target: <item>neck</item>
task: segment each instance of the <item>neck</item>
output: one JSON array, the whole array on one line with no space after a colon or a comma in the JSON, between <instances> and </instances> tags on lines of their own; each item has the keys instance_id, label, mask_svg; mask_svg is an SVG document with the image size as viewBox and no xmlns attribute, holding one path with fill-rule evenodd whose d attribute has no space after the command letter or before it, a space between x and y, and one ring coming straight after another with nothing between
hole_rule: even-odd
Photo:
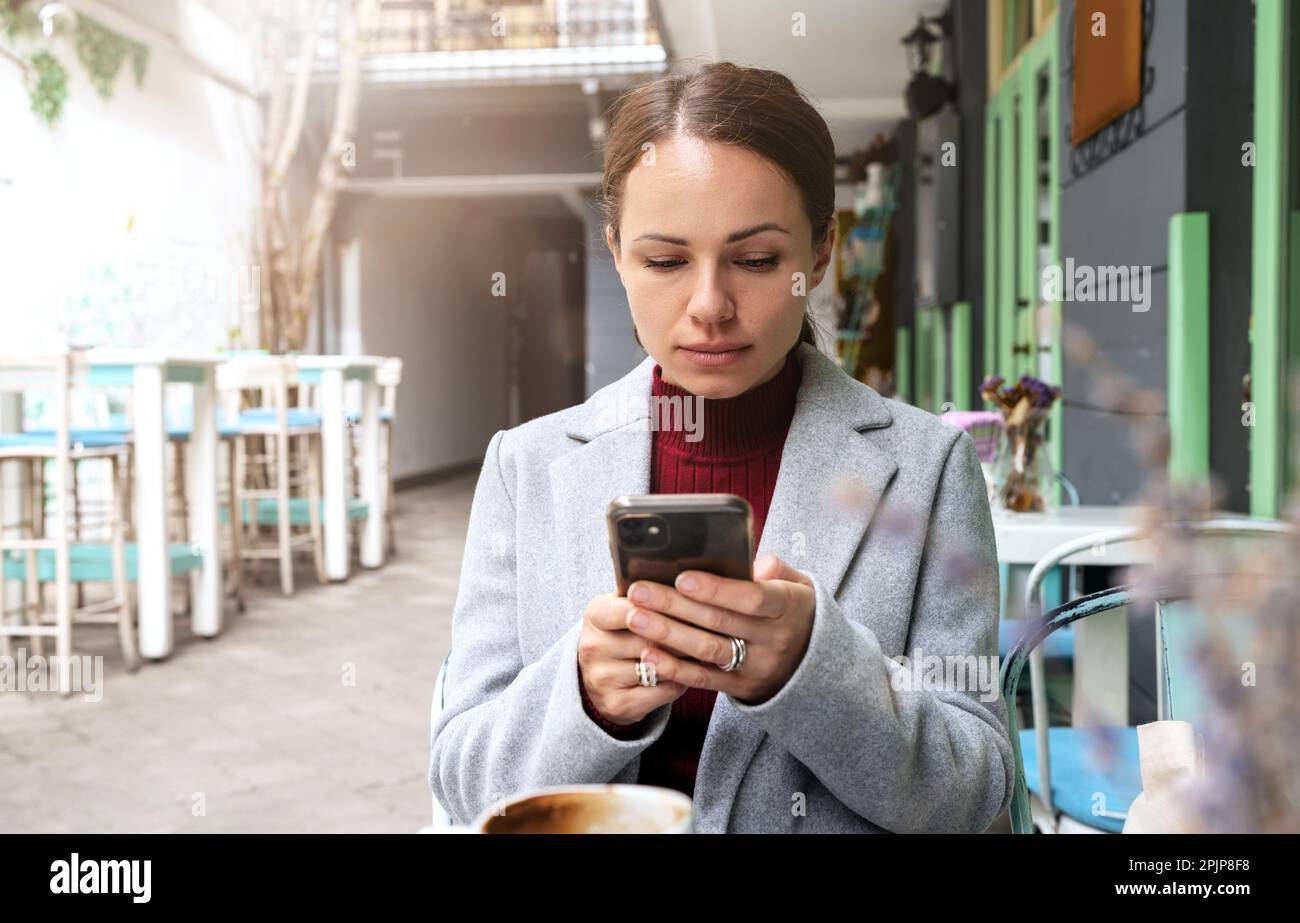
<instances>
[{"instance_id":1,"label":"neck","mask_svg":"<svg viewBox=\"0 0 1300 923\"><path fill-rule=\"evenodd\" d=\"M801 367L792 350L772 376L738 396L722 399L702 398L664 379L659 364L654 366L651 393L655 400L652 409L657 444L666 450L699 458L734 458L766 451L783 444L793 414L801 377Z\"/></svg>"}]
</instances>

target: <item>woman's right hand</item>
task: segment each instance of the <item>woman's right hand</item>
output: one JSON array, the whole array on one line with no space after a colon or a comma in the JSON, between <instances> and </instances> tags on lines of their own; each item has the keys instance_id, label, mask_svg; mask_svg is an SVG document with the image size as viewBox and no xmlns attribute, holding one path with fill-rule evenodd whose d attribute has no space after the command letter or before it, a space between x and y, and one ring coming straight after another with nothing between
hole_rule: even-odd
<instances>
[{"instance_id":1,"label":"woman's right hand","mask_svg":"<svg viewBox=\"0 0 1300 923\"><path fill-rule=\"evenodd\" d=\"M628 615L633 606L626 598L615 593L608 593L594 597L587 607L578 646L578 663L582 682L588 697L603 717L616 724L634 725L652 711L677 699L689 687L662 679L654 686L640 686L635 668L643 653L656 647L627 628Z\"/></svg>"}]
</instances>

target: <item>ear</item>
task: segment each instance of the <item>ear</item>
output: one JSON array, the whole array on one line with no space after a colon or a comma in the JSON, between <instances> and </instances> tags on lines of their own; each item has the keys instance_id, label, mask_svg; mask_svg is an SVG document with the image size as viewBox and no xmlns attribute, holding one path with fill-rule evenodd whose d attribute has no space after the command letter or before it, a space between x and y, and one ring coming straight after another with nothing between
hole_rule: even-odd
<instances>
[{"instance_id":1,"label":"ear","mask_svg":"<svg viewBox=\"0 0 1300 923\"><path fill-rule=\"evenodd\" d=\"M813 277L810 289L819 285L826 271L830 264L836 243L838 230L837 222L833 216L828 222L828 229L824 243L818 248L813 269Z\"/></svg>"},{"instance_id":2,"label":"ear","mask_svg":"<svg viewBox=\"0 0 1300 923\"><path fill-rule=\"evenodd\" d=\"M621 256L620 249L614 238L612 225L607 223L605 227L605 242L613 257L617 273L618 271L621 275Z\"/></svg>"}]
</instances>

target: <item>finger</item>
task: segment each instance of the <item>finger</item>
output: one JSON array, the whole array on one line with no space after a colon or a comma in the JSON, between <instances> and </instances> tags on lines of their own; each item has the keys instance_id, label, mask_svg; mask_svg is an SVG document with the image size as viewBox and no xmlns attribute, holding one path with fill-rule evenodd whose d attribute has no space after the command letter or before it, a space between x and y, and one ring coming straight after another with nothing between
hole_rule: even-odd
<instances>
[{"instance_id":1,"label":"finger","mask_svg":"<svg viewBox=\"0 0 1300 923\"><path fill-rule=\"evenodd\" d=\"M631 694L638 696L642 707L649 706L653 709L673 702L689 688L681 684L659 679L654 687L643 687Z\"/></svg>"},{"instance_id":2,"label":"finger","mask_svg":"<svg viewBox=\"0 0 1300 923\"><path fill-rule=\"evenodd\" d=\"M619 622L612 628L607 629L596 626L600 632L593 640L592 648L599 659L618 661L623 660L636 661L646 646L646 640L628 629L625 617L620 617ZM686 652L678 650L671 651L681 656L690 656Z\"/></svg>"},{"instance_id":3,"label":"finger","mask_svg":"<svg viewBox=\"0 0 1300 923\"><path fill-rule=\"evenodd\" d=\"M669 650L706 663L720 665L728 663L732 655L732 644L729 638L691 625L659 612L637 606L633 611L629 623L629 630L639 637Z\"/></svg>"},{"instance_id":4,"label":"finger","mask_svg":"<svg viewBox=\"0 0 1300 923\"><path fill-rule=\"evenodd\" d=\"M721 577L707 572L688 570L679 574L674 587L687 598L745 615L774 618L787 611L791 604L791 582L781 580L760 582Z\"/></svg>"},{"instance_id":5,"label":"finger","mask_svg":"<svg viewBox=\"0 0 1300 923\"><path fill-rule=\"evenodd\" d=\"M755 562L754 573L755 580L786 580L802 584L810 588L814 587L811 578L805 573L794 568L775 555L766 555Z\"/></svg>"},{"instance_id":6,"label":"finger","mask_svg":"<svg viewBox=\"0 0 1300 923\"><path fill-rule=\"evenodd\" d=\"M706 665L690 660L679 658L661 650L646 654L647 659L654 657L654 666L661 686L665 680L693 688L710 689L729 694L737 690L734 678L728 673L716 667Z\"/></svg>"},{"instance_id":7,"label":"finger","mask_svg":"<svg viewBox=\"0 0 1300 923\"><path fill-rule=\"evenodd\" d=\"M626 628L626 619L632 604L624 597L611 595L594 601L589 605L586 615L588 621L595 627L608 631L615 631Z\"/></svg>"},{"instance_id":8,"label":"finger","mask_svg":"<svg viewBox=\"0 0 1300 923\"><path fill-rule=\"evenodd\" d=\"M650 581L639 581L629 586L629 598L634 608L645 609L666 614L720 635L732 635L749 639L757 626L747 620L745 616L720 607L692 599L672 587ZM633 613L630 609L625 615L624 627L632 627L629 620Z\"/></svg>"}]
</instances>

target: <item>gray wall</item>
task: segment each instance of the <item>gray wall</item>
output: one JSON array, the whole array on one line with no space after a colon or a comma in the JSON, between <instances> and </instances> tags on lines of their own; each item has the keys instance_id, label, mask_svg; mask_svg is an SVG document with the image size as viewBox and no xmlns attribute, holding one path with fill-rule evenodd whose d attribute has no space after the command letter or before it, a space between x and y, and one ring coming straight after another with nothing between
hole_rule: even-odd
<instances>
[{"instance_id":1,"label":"gray wall","mask_svg":"<svg viewBox=\"0 0 1300 923\"><path fill-rule=\"evenodd\" d=\"M1069 141L1072 97L1073 1L1065 0L1060 8L1061 122L1060 259L1091 266L1151 266L1150 310L1136 313L1128 302L1065 302L1062 314L1067 331L1073 327L1092 338L1105 362L1128 378L1129 387L1166 392L1167 288L1168 225L1170 216L1186 210L1186 66L1187 6L1185 0L1156 0L1148 6L1154 13L1146 59L1153 80L1140 104L1142 133L1123 149L1085 170ZM1120 504L1134 499L1146 477L1134 439L1133 418L1080 405L1113 406L1108 390L1116 381L1097 367L1084 367L1072 361L1066 352L1063 380L1065 396L1063 446L1064 472L1078 485L1084 504Z\"/></svg>"},{"instance_id":2,"label":"gray wall","mask_svg":"<svg viewBox=\"0 0 1300 923\"><path fill-rule=\"evenodd\" d=\"M593 193L587 198L586 243L587 308L586 323L586 396L623 376L645 358L646 353L635 341L631 315L625 291L604 238L604 221Z\"/></svg>"},{"instance_id":3,"label":"gray wall","mask_svg":"<svg viewBox=\"0 0 1300 923\"><path fill-rule=\"evenodd\" d=\"M1188 209L1210 213L1210 298L1211 302L1210 359L1211 467L1225 491L1223 507L1248 513L1249 430L1242 425L1243 377L1250 369L1249 318L1251 299L1252 170L1242 164L1242 144L1253 136L1253 34L1250 5L1193 0L1189 25L1187 133L1188 143Z\"/></svg>"},{"instance_id":4,"label":"gray wall","mask_svg":"<svg viewBox=\"0 0 1300 923\"><path fill-rule=\"evenodd\" d=\"M1115 504L1134 500L1146 476L1134 438L1134 418L1097 408L1114 404L1110 391L1120 378L1124 387L1167 393L1168 228L1170 216L1187 211L1209 212L1211 233L1211 287L1212 399L1212 466L1227 490L1227 506L1244 510L1247 439L1240 424L1241 375L1248 366L1250 177L1240 164L1240 144L1250 138L1252 13L1249 4L1225 4L1207 0L1145 0L1149 35L1144 61L1144 97L1127 129L1109 134L1114 152L1101 156L1085 142L1077 151L1069 143L1072 93L1073 0L1061 3L1061 126L1060 257L1088 265L1151 266L1150 310L1135 313L1129 303L1081 302L1064 304L1065 325L1090 335L1118 377L1065 359L1064 471L1078 484L1084 503Z\"/></svg>"}]
</instances>

